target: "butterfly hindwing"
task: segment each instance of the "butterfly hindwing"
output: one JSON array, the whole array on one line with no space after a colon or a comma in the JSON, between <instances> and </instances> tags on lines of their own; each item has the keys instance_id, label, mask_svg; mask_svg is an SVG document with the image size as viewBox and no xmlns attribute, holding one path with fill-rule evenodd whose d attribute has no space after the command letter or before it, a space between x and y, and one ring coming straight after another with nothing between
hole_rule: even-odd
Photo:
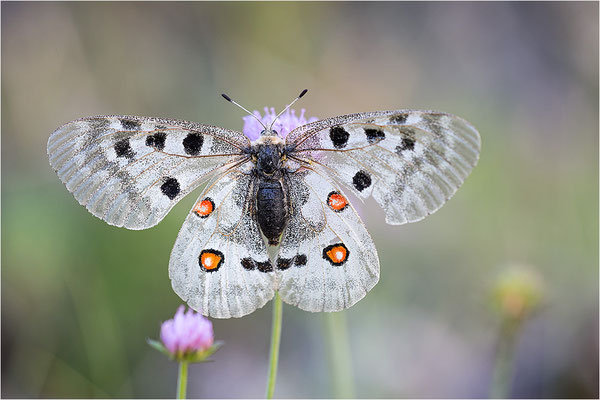
<instances>
[{"instance_id":1,"label":"butterfly hindwing","mask_svg":"<svg viewBox=\"0 0 600 400\"><path fill-rule=\"evenodd\" d=\"M364 199L372 196L386 211L386 223L399 224L417 221L439 209L456 191L466 178L479 159L480 139L478 132L465 120L449 114L425 111L399 110L355 114L322 120L302 126L291 132L286 139L286 143L294 148L296 156L313 165L315 169L328 174L348 187L357 196Z\"/></svg>"},{"instance_id":2,"label":"butterfly hindwing","mask_svg":"<svg viewBox=\"0 0 600 400\"><path fill-rule=\"evenodd\" d=\"M219 318L241 317L261 307L274 296L274 276L273 267L258 227L251 214L254 176L235 170L231 170L208 185L187 217L180 231L170 257L169 274L175 292L191 307L209 316Z\"/></svg>"},{"instance_id":3,"label":"butterfly hindwing","mask_svg":"<svg viewBox=\"0 0 600 400\"><path fill-rule=\"evenodd\" d=\"M288 176L286 182L290 196L293 200L288 224L284 232L276 263L278 278L278 289L283 301L308 311L339 311L349 307L365 296L368 291L376 284L379 278L379 263L376 249L372 240L362 221L341 190L323 176L311 170L305 170Z\"/></svg>"},{"instance_id":4,"label":"butterfly hindwing","mask_svg":"<svg viewBox=\"0 0 600 400\"><path fill-rule=\"evenodd\" d=\"M76 199L93 214L112 225L135 229L144 229L157 224L180 199L200 184L207 173L220 171L220 167L234 164L242 158L240 151L250 143L241 133L211 126L176 120L126 116L97 116L73 121L57 129L50 137L48 143L48 152L51 164Z\"/></svg>"}]
</instances>

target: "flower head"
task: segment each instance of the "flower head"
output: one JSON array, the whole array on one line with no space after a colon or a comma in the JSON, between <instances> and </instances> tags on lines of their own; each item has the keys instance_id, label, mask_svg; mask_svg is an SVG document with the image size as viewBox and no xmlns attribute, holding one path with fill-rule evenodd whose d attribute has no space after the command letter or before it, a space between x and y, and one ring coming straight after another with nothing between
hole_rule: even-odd
<instances>
[{"instance_id":1,"label":"flower head","mask_svg":"<svg viewBox=\"0 0 600 400\"><path fill-rule=\"evenodd\" d=\"M206 318L190 309L184 313L185 306L180 306L177 311L174 318L166 321L162 324L160 337L164 345L171 353L175 353L179 352L184 353L191 351L202 351L212 346L214 340L212 323Z\"/></svg>"},{"instance_id":2,"label":"flower head","mask_svg":"<svg viewBox=\"0 0 600 400\"><path fill-rule=\"evenodd\" d=\"M505 318L511 320L521 320L526 317L537 308L542 300L543 294L543 287L541 279L531 267L519 265L513 265L498 276L493 286L491 295L493 307Z\"/></svg>"},{"instance_id":3,"label":"flower head","mask_svg":"<svg viewBox=\"0 0 600 400\"><path fill-rule=\"evenodd\" d=\"M281 138L285 138L291 131L299 126L319 120L317 118L311 117L307 120L304 115L305 113L305 109L300 109L300 115L297 116L294 109L289 109L280 116L274 123L273 128ZM253 141L259 138L261 132L264 128L260 124L254 117L250 115L243 117L244 122L243 133ZM254 111L254 115L267 126L269 126L276 116L274 108L264 107L264 116L257 110Z\"/></svg>"},{"instance_id":4,"label":"flower head","mask_svg":"<svg viewBox=\"0 0 600 400\"><path fill-rule=\"evenodd\" d=\"M162 323L161 327L160 338L162 343L155 341L149 340L150 345L162 352L179 361L184 360L194 362L201 362L217 350L221 343L214 343L213 329L212 323L206 318L190 309L185 313L185 306L180 306L177 311L173 319L170 319Z\"/></svg>"}]
</instances>

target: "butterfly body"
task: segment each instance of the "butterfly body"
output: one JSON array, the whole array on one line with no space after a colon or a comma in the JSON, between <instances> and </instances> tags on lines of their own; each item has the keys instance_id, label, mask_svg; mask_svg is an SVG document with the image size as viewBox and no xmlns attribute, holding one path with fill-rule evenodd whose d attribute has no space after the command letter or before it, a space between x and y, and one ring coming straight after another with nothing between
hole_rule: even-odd
<instances>
[{"instance_id":1,"label":"butterfly body","mask_svg":"<svg viewBox=\"0 0 600 400\"><path fill-rule=\"evenodd\" d=\"M433 111L395 110L344 115L297 126L284 139L268 129L253 143L240 132L191 122L168 119L113 115L83 118L66 124L55 131L47 142L50 163L76 199L92 213L110 224L131 229L145 229L157 224L181 198L202 184L206 185L181 228L170 257L169 274L175 292L193 308L209 316L224 318L243 316L265 305L278 291L284 301L308 311L339 311L352 306L374 287L379 279L379 259L373 240L344 192L349 191L361 200L371 198L384 209L387 223L396 225L417 221L436 211L455 193L477 162L480 148L480 135L467 121L452 115ZM269 254L268 247L276 245L275 255Z\"/></svg>"},{"instance_id":2,"label":"butterfly body","mask_svg":"<svg viewBox=\"0 0 600 400\"><path fill-rule=\"evenodd\" d=\"M256 189L254 193L253 212L260 230L268 241L268 245L274 246L279 244L279 240L285 228L289 214L289 204L286 197L285 182L284 175L289 172L285 168L286 153L283 140L278 136L277 132L265 130L257 140L245 151L250 155L250 159L254 165L251 173L255 177L253 185Z\"/></svg>"},{"instance_id":3,"label":"butterfly body","mask_svg":"<svg viewBox=\"0 0 600 400\"><path fill-rule=\"evenodd\" d=\"M274 179L257 176L256 206L255 211L256 219L261 231L268 240L268 244L273 246L279 244L279 239L287 224L288 212L289 205L286 200L286 196L283 178L279 179Z\"/></svg>"}]
</instances>

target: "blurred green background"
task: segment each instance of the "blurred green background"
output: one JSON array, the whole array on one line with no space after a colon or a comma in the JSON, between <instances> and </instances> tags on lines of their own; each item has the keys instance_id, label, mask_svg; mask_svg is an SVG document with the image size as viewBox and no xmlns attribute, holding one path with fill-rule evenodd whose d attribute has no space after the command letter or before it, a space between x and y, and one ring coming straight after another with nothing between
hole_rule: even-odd
<instances>
[{"instance_id":1,"label":"blurred green background","mask_svg":"<svg viewBox=\"0 0 600 400\"><path fill-rule=\"evenodd\" d=\"M133 114L186 119L241 130L243 113L218 97L224 91L250 109L281 108L305 87L311 90L297 108L306 108L308 116L327 117L354 112L404 108L436 109L460 115L475 125L482 135L481 162L447 206L421 223L396 227L384 225L383 213L370 201L359 209L378 247L382 268L380 282L362 301L344 313L348 327L353 391L357 397L487 397L490 389L502 316L491 304L492 289L499 276L516 265L524 265L541 281L541 305L524 320L516 339L510 397L598 397L598 3L12 3L2 2L2 397L169 397L175 394L176 366L145 344L146 337L158 338L160 322L172 317L180 301L171 288L167 272L168 258L178 230L199 192L188 196L156 228L133 232L108 226L79 205L50 168L45 148L49 134L63 123L84 116L102 114ZM245 318L214 321L216 338L227 343L212 363L190 367L190 397L262 397L265 389L271 312L270 304ZM337 395L327 337L327 317L285 306L277 397L329 397Z\"/></svg>"}]
</instances>

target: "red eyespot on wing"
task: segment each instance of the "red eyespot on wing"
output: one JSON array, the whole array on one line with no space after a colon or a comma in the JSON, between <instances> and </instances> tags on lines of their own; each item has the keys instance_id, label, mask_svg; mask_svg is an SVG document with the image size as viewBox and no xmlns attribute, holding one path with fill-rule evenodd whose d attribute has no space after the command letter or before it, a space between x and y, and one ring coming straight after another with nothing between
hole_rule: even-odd
<instances>
[{"instance_id":1,"label":"red eyespot on wing","mask_svg":"<svg viewBox=\"0 0 600 400\"><path fill-rule=\"evenodd\" d=\"M209 216L214 210L214 203L211 199L207 197L201 201L196 204L193 209L194 213L202 218L205 218Z\"/></svg>"},{"instance_id":2,"label":"red eyespot on wing","mask_svg":"<svg viewBox=\"0 0 600 400\"><path fill-rule=\"evenodd\" d=\"M343 264L347 260L350 253L346 246L342 243L338 243L326 247L323 251L323 258L329 261L333 265L338 266Z\"/></svg>"},{"instance_id":3,"label":"red eyespot on wing","mask_svg":"<svg viewBox=\"0 0 600 400\"><path fill-rule=\"evenodd\" d=\"M224 260L224 255L219 251L211 249L205 249L200 253L199 260L200 267L207 272L214 272L220 267Z\"/></svg>"},{"instance_id":4,"label":"red eyespot on wing","mask_svg":"<svg viewBox=\"0 0 600 400\"><path fill-rule=\"evenodd\" d=\"M346 198L341 194L338 192L334 191L328 194L327 203L334 211L339 212L345 209L348 205L349 204Z\"/></svg>"}]
</instances>

